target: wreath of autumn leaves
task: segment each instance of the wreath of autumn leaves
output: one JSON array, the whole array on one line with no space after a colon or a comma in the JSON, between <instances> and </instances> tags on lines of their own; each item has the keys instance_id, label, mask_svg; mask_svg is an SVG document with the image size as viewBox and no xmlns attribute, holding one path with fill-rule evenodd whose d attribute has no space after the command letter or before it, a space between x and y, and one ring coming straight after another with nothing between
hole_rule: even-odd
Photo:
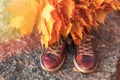
<instances>
[{"instance_id":1,"label":"wreath of autumn leaves","mask_svg":"<svg viewBox=\"0 0 120 80\"><path fill-rule=\"evenodd\" d=\"M31 33L34 26L35 25L36 25L39 31L40 34L41 32L41 40L42 44L45 44L45 47L48 47L48 44L52 44L53 43L57 40L59 39L60 35L63 35L67 37L68 34L70 33L75 43L75 44L79 44L82 38L84 31L84 29L90 30L92 26L96 28L97 29L99 23L104 23L105 18L107 14L111 12L112 10L116 10L120 9L120 3L116 0L10 0L9 4L8 2L7 10L12 13L12 17L10 21L10 25L19 29L20 29L20 33L22 37L23 36Z\"/></svg>"}]
</instances>

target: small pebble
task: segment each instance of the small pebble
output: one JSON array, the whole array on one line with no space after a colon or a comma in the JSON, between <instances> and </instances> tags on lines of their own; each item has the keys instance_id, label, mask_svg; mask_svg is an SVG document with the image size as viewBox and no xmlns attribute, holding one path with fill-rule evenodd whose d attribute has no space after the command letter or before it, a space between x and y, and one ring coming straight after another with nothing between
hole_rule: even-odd
<instances>
[{"instance_id":1,"label":"small pebble","mask_svg":"<svg viewBox=\"0 0 120 80\"><path fill-rule=\"evenodd\" d=\"M1 76L0 75L0 80L4 80L5 79Z\"/></svg>"},{"instance_id":2,"label":"small pebble","mask_svg":"<svg viewBox=\"0 0 120 80\"><path fill-rule=\"evenodd\" d=\"M101 44L102 49L103 48L107 46L105 44Z\"/></svg>"},{"instance_id":3,"label":"small pebble","mask_svg":"<svg viewBox=\"0 0 120 80\"><path fill-rule=\"evenodd\" d=\"M37 72L37 68L32 68L32 72L35 73Z\"/></svg>"}]
</instances>

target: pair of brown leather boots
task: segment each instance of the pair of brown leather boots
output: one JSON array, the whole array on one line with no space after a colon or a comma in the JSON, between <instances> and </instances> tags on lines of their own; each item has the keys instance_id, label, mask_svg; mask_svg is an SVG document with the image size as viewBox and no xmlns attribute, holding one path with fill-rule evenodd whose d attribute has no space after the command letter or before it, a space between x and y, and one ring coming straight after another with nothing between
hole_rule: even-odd
<instances>
[{"instance_id":1,"label":"pair of brown leather boots","mask_svg":"<svg viewBox=\"0 0 120 80\"><path fill-rule=\"evenodd\" d=\"M85 36L79 45L74 45L73 50L74 48L74 51L73 62L77 71L84 73L90 73L94 71L95 71L95 70L97 67L98 63L98 59L94 49L93 46L91 39L91 37L90 36L86 36L86 38ZM41 53L40 59L40 63L43 69L50 72L54 72L59 70L61 68L65 61L66 51L65 52L66 46L67 45L68 45L68 44L66 40L59 39L61 40L57 41L53 44L48 47L43 53L42 55ZM67 46L67 48L68 47L70 46Z\"/></svg>"}]
</instances>

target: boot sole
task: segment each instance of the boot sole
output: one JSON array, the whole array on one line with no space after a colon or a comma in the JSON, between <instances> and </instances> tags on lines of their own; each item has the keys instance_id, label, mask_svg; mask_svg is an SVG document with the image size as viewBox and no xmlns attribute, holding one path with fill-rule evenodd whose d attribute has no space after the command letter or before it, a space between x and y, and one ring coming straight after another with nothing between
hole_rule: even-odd
<instances>
[{"instance_id":1,"label":"boot sole","mask_svg":"<svg viewBox=\"0 0 120 80\"><path fill-rule=\"evenodd\" d=\"M75 59L75 57L74 55L73 62L75 66L80 72L85 73L91 73L95 71L98 65L98 61L96 64L94 68L89 70L82 69L77 63Z\"/></svg>"},{"instance_id":2,"label":"boot sole","mask_svg":"<svg viewBox=\"0 0 120 80\"><path fill-rule=\"evenodd\" d=\"M51 68L46 68L42 63L41 59L42 53L40 56L40 64L42 68L46 71L51 72L55 72L59 70L60 70L60 69L63 65L65 61L65 56L64 54L63 59L59 66L55 67L57 68L53 68L49 69Z\"/></svg>"}]
</instances>

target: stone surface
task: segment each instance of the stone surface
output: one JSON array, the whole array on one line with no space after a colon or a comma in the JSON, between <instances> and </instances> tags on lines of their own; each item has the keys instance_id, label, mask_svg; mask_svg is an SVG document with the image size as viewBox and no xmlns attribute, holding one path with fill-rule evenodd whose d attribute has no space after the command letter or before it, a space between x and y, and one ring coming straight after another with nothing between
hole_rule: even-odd
<instances>
[{"instance_id":1,"label":"stone surface","mask_svg":"<svg viewBox=\"0 0 120 80\"><path fill-rule=\"evenodd\" d=\"M11 57L8 57L6 61L4 61L0 62L0 80L2 79L5 80L115 80L116 68L117 61L120 56L120 17L117 12L114 11L114 12L107 16L107 17L104 24L105 25L101 24L97 33L94 29L92 33L95 36L93 40L94 45L97 53L99 57L99 65L97 69L94 73L88 74L84 74L73 71L74 64L73 63L73 54L68 51L65 63L60 71L54 73L50 73L43 70L40 65L39 57L42 51L41 48L38 48L34 50L24 51L26 52L17 53ZM118 78L117 80L119 80Z\"/></svg>"}]
</instances>

